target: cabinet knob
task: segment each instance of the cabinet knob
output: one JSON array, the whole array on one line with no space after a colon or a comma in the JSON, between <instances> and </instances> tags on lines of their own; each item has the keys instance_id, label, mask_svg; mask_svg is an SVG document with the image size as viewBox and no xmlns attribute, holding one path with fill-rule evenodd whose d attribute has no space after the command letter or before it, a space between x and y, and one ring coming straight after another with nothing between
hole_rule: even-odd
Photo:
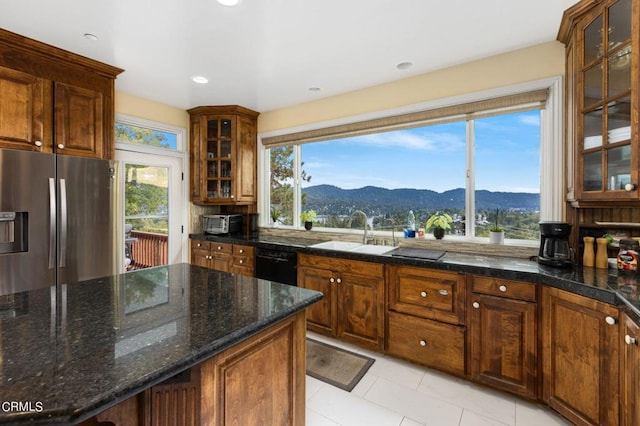
<instances>
[{"instance_id":1,"label":"cabinet knob","mask_svg":"<svg viewBox=\"0 0 640 426\"><path fill-rule=\"evenodd\" d=\"M197 243L197 247L201 247L201 243Z\"/></svg>"},{"instance_id":2,"label":"cabinet knob","mask_svg":"<svg viewBox=\"0 0 640 426\"><path fill-rule=\"evenodd\" d=\"M425 340L420 340L419 344L421 345L419 346L426 347L427 343Z\"/></svg>"},{"instance_id":3,"label":"cabinet knob","mask_svg":"<svg viewBox=\"0 0 640 426\"><path fill-rule=\"evenodd\" d=\"M507 287L504 285L500 285L499 287L499 291L504 292L508 291L507 290Z\"/></svg>"},{"instance_id":4,"label":"cabinet knob","mask_svg":"<svg viewBox=\"0 0 640 426\"><path fill-rule=\"evenodd\" d=\"M637 184L627 183L624 187L625 190L631 192L629 191L633 191L637 188Z\"/></svg>"},{"instance_id":5,"label":"cabinet knob","mask_svg":"<svg viewBox=\"0 0 640 426\"><path fill-rule=\"evenodd\" d=\"M609 325L614 325L618 322L617 321L614 317L610 316L608 316L605 318L605 322Z\"/></svg>"},{"instance_id":6,"label":"cabinet knob","mask_svg":"<svg viewBox=\"0 0 640 426\"><path fill-rule=\"evenodd\" d=\"M440 289L442 290L439 290L439 294L445 296L449 294L450 293L446 290L444 289Z\"/></svg>"},{"instance_id":7,"label":"cabinet knob","mask_svg":"<svg viewBox=\"0 0 640 426\"><path fill-rule=\"evenodd\" d=\"M427 296L427 292L425 291L423 291L420 293L421 297L426 298Z\"/></svg>"},{"instance_id":8,"label":"cabinet knob","mask_svg":"<svg viewBox=\"0 0 640 426\"><path fill-rule=\"evenodd\" d=\"M240 260L239 263L242 264L245 262L242 260Z\"/></svg>"},{"instance_id":9,"label":"cabinet knob","mask_svg":"<svg viewBox=\"0 0 640 426\"><path fill-rule=\"evenodd\" d=\"M63 149L66 147L62 144L58 144L57 147L57 148L62 150Z\"/></svg>"},{"instance_id":10,"label":"cabinet knob","mask_svg":"<svg viewBox=\"0 0 640 426\"><path fill-rule=\"evenodd\" d=\"M472 306L474 307L472 308L478 309L480 306L481 305L477 302L473 302Z\"/></svg>"},{"instance_id":11,"label":"cabinet knob","mask_svg":"<svg viewBox=\"0 0 640 426\"><path fill-rule=\"evenodd\" d=\"M336 281L339 285L342 281L341 278L337 278Z\"/></svg>"},{"instance_id":12,"label":"cabinet knob","mask_svg":"<svg viewBox=\"0 0 640 426\"><path fill-rule=\"evenodd\" d=\"M243 248L242 250L241 248L239 251L240 254L243 254L244 252Z\"/></svg>"},{"instance_id":13,"label":"cabinet knob","mask_svg":"<svg viewBox=\"0 0 640 426\"><path fill-rule=\"evenodd\" d=\"M234 195L230 195L230 198L234 198Z\"/></svg>"},{"instance_id":14,"label":"cabinet knob","mask_svg":"<svg viewBox=\"0 0 640 426\"><path fill-rule=\"evenodd\" d=\"M626 336L625 334L625 342L627 345L631 345L632 344L637 345L638 343L638 339L627 334Z\"/></svg>"},{"instance_id":15,"label":"cabinet knob","mask_svg":"<svg viewBox=\"0 0 640 426\"><path fill-rule=\"evenodd\" d=\"M40 147L42 146L42 142L38 140L39 141L35 141L35 146Z\"/></svg>"},{"instance_id":16,"label":"cabinet knob","mask_svg":"<svg viewBox=\"0 0 640 426\"><path fill-rule=\"evenodd\" d=\"M331 277L329 281L331 282L329 283L334 283L335 281L336 280L332 277L332 279Z\"/></svg>"},{"instance_id":17,"label":"cabinet knob","mask_svg":"<svg viewBox=\"0 0 640 426\"><path fill-rule=\"evenodd\" d=\"M223 248L221 246L217 246L217 250L221 250Z\"/></svg>"}]
</instances>

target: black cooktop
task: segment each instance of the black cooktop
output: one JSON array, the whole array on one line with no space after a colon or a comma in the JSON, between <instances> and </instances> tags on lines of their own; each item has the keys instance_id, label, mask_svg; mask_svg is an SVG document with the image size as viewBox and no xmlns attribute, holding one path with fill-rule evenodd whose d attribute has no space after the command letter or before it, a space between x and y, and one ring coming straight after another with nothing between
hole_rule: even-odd
<instances>
[{"instance_id":1,"label":"black cooktop","mask_svg":"<svg viewBox=\"0 0 640 426\"><path fill-rule=\"evenodd\" d=\"M446 251L440 250L429 249L415 248L405 248L401 247L393 250L390 254L393 256L398 256L403 257L423 259L436 261L442 258L446 253Z\"/></svg>"}]
</instances>

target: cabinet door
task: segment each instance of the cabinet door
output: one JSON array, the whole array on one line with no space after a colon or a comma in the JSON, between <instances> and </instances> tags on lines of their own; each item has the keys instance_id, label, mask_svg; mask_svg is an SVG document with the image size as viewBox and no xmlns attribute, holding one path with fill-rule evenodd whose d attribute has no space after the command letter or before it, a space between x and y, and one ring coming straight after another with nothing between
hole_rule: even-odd
<instances>
[{"instance_id":1,"label":"cabinet door","mask_svg":"<svg viewBox=\"0 0 640 426\"><path fill-rule=\"evenodd\" d=\"M542 323L543 327L543 398L549 405L575 424L582 425L619 425L619 371L618 310L613 306L584 297L548 287L543 287Z\"/></svg>"},{"instance_id":2,"label":"cabinet door","mask_svg":"<svg viewBox=\"0 0 640 426\"><path fill-rule=\"evenodd\" d=\"M529 398L536 398L537 363L536 314L537 304L528 302L472 293L471 297L470 328L470 352L471 356L470 367L472 379Z\"/></svg>"},{"instance_id":3,"label":"cabinet door","mask_svg":"<svg viewBox=\"0 0 640 426\"><path fill-rule=\"evenodd\" d=\"M621 352L621 402L622 409L621 416L621 425L626 426L634 426L640 424L640 402L636 401L640 394L640 351L638 338L640 338L640 326L626 315L623 315L623 348Z\"/></svg>"},{"instance_id":4,"label":"cabinet door","mask_svg":"<svg viewBox=\"0 0 640 426\"><path fill-rule=\"evenodd\" d=\"M298 286L320 292L324 295L323 299L316 303L306 309L307 317L308 329L327 335L334 335L336 328L336 309L334 295L336 280L332 271L320 269L304 267L299 267L298 272Z\"/></svg>"},{"instance_id":5,"label":"cabinet door","mask_svg":"<svg viewBox=\"0 0 640 426\"><path fill-rule=\"evenodd\" d=\"M55 103L55 142L54 151L59 154L99 158L103 158L103 139L104 131L103 114L104 102L102 93L87 89L61 83L55 83L54 91Z\"/></svg>"},{"instance_id":6,"label":"cabinet door","mask_svg":"<svg viewBox=\"0 0 640 426\"><path fill-rule=\"evenodd\" d=\"M237 116L236 121L236 132L235 149L236 153L234 165L235 174L234 177L234 197L236 203L250 203L256 201L256 189L257 185L256 176L256 167L257 133L255 120L242 116Z\"/></svg>"},{"instance_id":7,"label":"cabinet door","mask_svg":"<svg viewBox=\"0 0 640 426\"><path fill-rule=\"evenodd\" d=\"M338 318L337 327L337 337L345 338L371 347L375 349L383 350L384 338L383 328L384 324L383 309L383 278L374 278L357 274L339 273L336 283L337 293L337 314Z\"/></svg>"},{"instance_id":8,"label":"cabinet door","mask_svg":"<svg viewBox=\"0 0 640 426\"><path fill-rule=\"evenodd\" d=\"M51 110L50 106L51 98L51 82L25 73L0 66L0 148L23 149L38 151L51 152Z\"/></svg>"}]
</instances>

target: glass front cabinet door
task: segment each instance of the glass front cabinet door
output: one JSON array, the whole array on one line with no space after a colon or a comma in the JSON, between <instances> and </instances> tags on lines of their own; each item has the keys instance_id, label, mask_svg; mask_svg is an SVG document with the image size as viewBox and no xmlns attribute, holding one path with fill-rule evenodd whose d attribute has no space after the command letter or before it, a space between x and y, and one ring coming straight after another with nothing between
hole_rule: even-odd
<instances>
[{"instance_id":1,"label":"glass front cabinet door","mask_svg":"<svg viewBox=\"0 0 640 426\"><path fill-rule=\"evenodd\" d=\"M583 0L565 12L558 37L567 47L567 103L567 116L569 153L573 153L570 170L574 170L574 176L568 180L573 182L575 199L568 200L578 203L593 201L618 201L638 200L638 61L639 23L640 19L639 0L611 0L605 1Z\"/></svg>"},{"instance_id":2,"label":"glass front cabinet door","mask_svg":"<svg viewBox=\"0 0 640 426\"><path fill-rule=\"evenodd\" d=\"M191 200L197 204L218 204L223 205L250 204L256 201L256 162L257 136L256 121L258 113L239 106L212 106L210 107L199 107L189 110L191 118Z\"/></svg>"}]
</instances>

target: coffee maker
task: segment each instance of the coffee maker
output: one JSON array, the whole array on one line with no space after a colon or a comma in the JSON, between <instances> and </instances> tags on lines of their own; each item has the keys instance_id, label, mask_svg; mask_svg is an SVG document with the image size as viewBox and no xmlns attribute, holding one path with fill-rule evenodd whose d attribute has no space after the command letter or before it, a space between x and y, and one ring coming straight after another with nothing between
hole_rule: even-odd
<instances>
[{"instance_id":1,"label":"coffee maker","mask_svg":"<svg viewBox=\"0 0 640 426\"><path fill-rule=\"evenodd\" d=\"M573 253L569 246L568 240L572 225L567 223L559 222L539 222L541 237L538 261L541 264L556 267L567 267L572 265L573 257Z\"/></svg>"}]
</instances>

